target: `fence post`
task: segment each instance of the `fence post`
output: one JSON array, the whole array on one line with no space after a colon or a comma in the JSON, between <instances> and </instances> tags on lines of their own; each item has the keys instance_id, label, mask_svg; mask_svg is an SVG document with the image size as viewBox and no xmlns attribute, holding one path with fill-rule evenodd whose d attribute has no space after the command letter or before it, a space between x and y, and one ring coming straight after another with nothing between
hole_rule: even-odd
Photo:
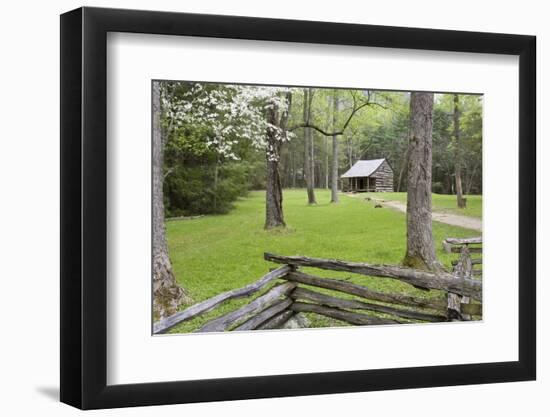
<instances>
[{"instance_id":1,"label":"fence post","mask_svg":"<svg viewBox=\"0 0 550 417\"><path fill-rule=\"evenodd\" d=\"M452 293L448 293L448 299L447 316L449 321L454 321L469 320L472 318L468 315L461 313L461 304L468 304L470 301L469 297L459 295ZM453 270L453 275L455 275L457 279L464 278L471 278L472 272L472 262L469 250L467 245L462 245L460 258Z\"/></svg>"}]
</instances>

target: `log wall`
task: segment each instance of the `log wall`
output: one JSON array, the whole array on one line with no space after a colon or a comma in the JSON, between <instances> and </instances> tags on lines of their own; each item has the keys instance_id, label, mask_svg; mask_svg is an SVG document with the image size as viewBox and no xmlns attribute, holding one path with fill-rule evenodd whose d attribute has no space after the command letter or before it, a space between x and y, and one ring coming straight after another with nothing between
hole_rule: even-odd
<instances>
[{"instance_id":1,"label":"log wall","mask_svg":"<svg viewBox=\"0 0 550 417\"><path fill-rule=\"evenodd\" d=\"M394 174L392 169L386 160L380 165L380 166L371 176L372 178L376 178L376 192L394 192Z\"/></svg>"}]
</instances>

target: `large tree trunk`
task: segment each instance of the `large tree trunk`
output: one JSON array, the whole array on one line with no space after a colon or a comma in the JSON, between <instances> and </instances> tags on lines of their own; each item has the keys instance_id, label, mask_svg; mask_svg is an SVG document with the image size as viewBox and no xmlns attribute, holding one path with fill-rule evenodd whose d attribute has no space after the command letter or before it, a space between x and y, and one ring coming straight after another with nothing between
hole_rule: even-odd
<instances>
[{"instance_id":1,"label":"large tree trunk","mask_svg":"<svg viewBox=\"0 0 550 417\"><path fill-rule=\"evenodd\" d=\"M316 204L316 200L314 190L314 153L313 132L311 128L307 127L304 130L304 145L305 167L305 176L308 199L308 204ZM313 97L312 93L312 89L304 89L304 98L303 117L305 125L309 123L311 115L311 106Z\"/></svg>"},{"instance_id":2,"label":"large tree trunk","mask_svg":"<svg viewBox=\"0 0 550 417\"><path fill-rule=\"evenodd\" d=\"M457 204L458 208L466 208L466 201L463 197L462 180L461 172L462 170L462 152L460 138L460 131L459 120L460 116L459 109L459 97L456 93L454 96L454 109L453 118L454 124L455 150L455 180L456 188Z\"/></svg>"},{"instance_id":3,"label":"large tree trunk","mask_svg":"<svg viewBox=\"0 0 550 417\"><path fill-rule=\"evenodd\" d=\"M276 136L276 132L271 129L267 129L266 170L266 210L265 229L269 229L286 226L284 219L283 206L283 197L279 169L280 152L282 143ZM274 105L268 107L267 112L268 123L275 126L279 126L285 131L291 104L291 94L287 93L286 97L287 103L287 109L279 117L277 109Z\"/></svg>"},{"instance_id":4,"label":"large tree trunk","mask_svg":"<svg viewBox=\"0 0 550 417\"><path fill-rule=\"evenodd\" d=\"M338 143L338 135L334 135L332 138L332 152L331 187L331 203L339 203L338 192L338 168L339 164ZM332 123L332 128L334 132L336 130L336 126L338 107L338 103L337 90L334 89L332 99L333 114Z\"/></svg>"},{"instance_id":5,"label":"large tree trunk","mask_svg":"<svg viewBox=\"0 0 550 417\"><path fill-rule=\"evenodd\" d=\"M153 153L152 157L153 169L153 188L152 192L153 206L153 280L153 310L155 318L163 318L176 312L179 305L185 301L190 301L183 290L177 283L174 276L169 256L165 234L164 217L163 184L164 145L165 139L162 134L161 119L160 86L159 82L153 82Z\"/></svg>"},{"instance_id":6,"label":"large tree trunk","mask_svg":"<svg viewBox=\"0 0 550 417\"><path fill-rule=\"evenodd\" d=\"M434 94L430 93L411 93L410 110L409 164L408 171L407 204L407 250L403 264L415 268L433 270L441 267L436 258L432 232L431 182L432 160L432 117Z\"/></svg>"}]
</instances>

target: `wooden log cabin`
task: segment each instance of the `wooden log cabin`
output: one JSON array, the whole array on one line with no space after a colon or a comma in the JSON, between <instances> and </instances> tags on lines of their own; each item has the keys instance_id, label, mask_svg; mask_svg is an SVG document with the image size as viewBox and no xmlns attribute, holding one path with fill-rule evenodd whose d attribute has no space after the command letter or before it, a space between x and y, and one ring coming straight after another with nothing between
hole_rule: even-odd
<instances>
[{"instance_id":1,"label":"wooden log cabin","mask_svg":"<svg viewBox=\"0 0 550 417\"><path fill-rule=\"evenodd\" d=\"M380 159L366 160L359 160L345 173L340 177L347 180L347 184L344 182L344 190L354 192L394 192L394 186L393 184L394 178L393 170L385 158Z\"/></svg>"}]
</instances>

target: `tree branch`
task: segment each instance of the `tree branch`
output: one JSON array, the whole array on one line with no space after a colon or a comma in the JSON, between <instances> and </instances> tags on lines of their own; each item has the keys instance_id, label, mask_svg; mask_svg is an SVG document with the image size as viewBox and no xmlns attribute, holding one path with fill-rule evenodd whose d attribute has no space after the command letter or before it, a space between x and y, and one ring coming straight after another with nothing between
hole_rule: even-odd
<instances>
[{"instance_id":1,"label":"tree branch","mask_svg":"<svg viewBox=\"0 0 550 417\"><path fill-rule=\"evenodd\" d=\"M167 169L163 176L163 179L166 179L174 170L174 168L172 167Z\"/></svg>"},{"instance_id":2,"label":"tree branch","mask_svg":"<svg viewBox=\"0 0 550 417\"><path fill-rule=\"evenodd\" d=\"M311 128L326 136L338 136L343 135L346 129L353 118L357 112L363 108L371 105L375 105L387 110L387 108L381 104L376 102L371 102L370 91L367 90L367 100L362 103L358 106L357 100L355 94L351 94L353 102L352 110L346 121L341 129L337 131L332 132L328 132L324 129L316 125L309 122L309 119L307 122L298 124L287 129L290 132L297 129L302 128Z\"/></svg>"}]
</instances>

